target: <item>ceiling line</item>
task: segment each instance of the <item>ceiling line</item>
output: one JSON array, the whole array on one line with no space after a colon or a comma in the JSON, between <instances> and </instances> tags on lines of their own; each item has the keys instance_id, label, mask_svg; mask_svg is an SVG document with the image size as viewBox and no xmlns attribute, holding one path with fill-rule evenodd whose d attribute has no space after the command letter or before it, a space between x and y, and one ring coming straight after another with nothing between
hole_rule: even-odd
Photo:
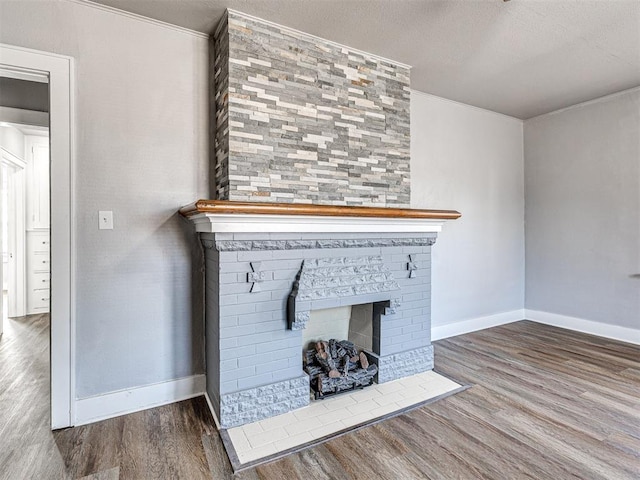
<instances>
[{"instance_id":1,"label":"ceiling line","mask_svg":"<svg viewBox=\"0 0 640 480\"><path fill-rule=\"evenodd\" d=\"M173 30L177 32L209 40L210 35L194 30L166 22L142 15L130 12L114 7L102 4L96 3L90 0L67 0L73 3L86 6L129 18L143 22Z\"/></svg>"},{"instance_id":2,"label":"ceiling line","mask_svg":"<svg viewBox=\"0 0 640 480\"><path fill-rule=\"evenodd\" d=\"M611 99L620 96L635 92L636 91L640 91L640 86L636 86L623 90L582 102L568 106L560 108L556 110L549 112L544 113L539 115L527 118L525 121L528 121L556 114L579 107L583 107L588 105L597 103Z\"/></svg>"}]
</instances>

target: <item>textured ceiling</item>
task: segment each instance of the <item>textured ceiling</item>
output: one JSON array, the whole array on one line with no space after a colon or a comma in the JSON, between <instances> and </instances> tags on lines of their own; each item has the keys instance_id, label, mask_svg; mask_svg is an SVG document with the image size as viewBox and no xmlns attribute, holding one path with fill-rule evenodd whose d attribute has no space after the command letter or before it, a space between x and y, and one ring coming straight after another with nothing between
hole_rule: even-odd
<instances>
[{"instance_id":1,"label":"textured ceiling","mask_svg":"<svg viewBox=\"0 0 640 480\"><path fill-rule=\"evenodd\" d=\"M96 2L201 32L210 34L227 7L407 64L412 65L411 84L413 89L524 119L640 85L640 0L513 0L506 2L499 0L100 0Z\"/></svg>"}]
</instances>

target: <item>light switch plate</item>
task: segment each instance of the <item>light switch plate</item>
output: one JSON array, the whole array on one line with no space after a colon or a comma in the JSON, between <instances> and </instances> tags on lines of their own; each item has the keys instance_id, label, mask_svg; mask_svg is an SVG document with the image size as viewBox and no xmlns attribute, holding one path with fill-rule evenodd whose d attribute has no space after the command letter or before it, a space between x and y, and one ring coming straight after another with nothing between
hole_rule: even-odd
<instances>
[{"instance_id":1,"label":"light switch plate","mask_svg":"<svg viewBox=\"0 0 640 480\"><path fill-rule=\"evenodd\" d=\"M99 211L99 229L104 230L102 229L113 230L113 211Z\"/></svg>"}]
</instances>

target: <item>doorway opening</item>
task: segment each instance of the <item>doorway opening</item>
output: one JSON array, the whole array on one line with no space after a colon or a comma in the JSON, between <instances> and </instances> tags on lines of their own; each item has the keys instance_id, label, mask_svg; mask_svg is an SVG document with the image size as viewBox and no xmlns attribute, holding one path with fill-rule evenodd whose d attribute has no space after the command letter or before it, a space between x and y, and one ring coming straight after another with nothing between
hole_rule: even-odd
<instances>
[{"instance_id":1,"label":"doorway opening","mask_svg":"<svg viewBox=\"0 0 640 480\"><path fill-rule=\"evenodd\" d=\"M49 313L50 291L50 228L49 201L49 136L47 127L22 125L3 122L0 128L0 147L2 154L0 177L1 190L0 203L0 242L2 254L2 270L0 274L2 281L2 322L0 334L9 318L23 317L28 315Z\"/></svg>"},{"instance_id":2,"label":"doorway opening","mask_svg":"<svg viewBox=\"0 0 640 480\"><path fill-rule=\"evenodd\" d=\"M73 145L74 120L73 115L74 63L71 57L4 44L0 44L0 81L19 80L40 84L47 95L48 113L32 107L21 108L14 105L0 105L0 127L14 127L19 124L20 129L51 126L48 140L39 140L50 147L48 157L40 152L46 166L49 181L48 204L43 203L47 194L27 207L26 193L24 209L38 214L25 215L24 263L27 264L27 249L33 244L31 265L40 260L39 270L50 266L49 273L41 271L31 274L31 284L39 280L41 286L47 284L47 277L54 288L49 299L42 288L34 289L29 303L27 288L27 273L25 270L25 314L30 305L45 311L48 300L50 314L26 315L26 319L47 316L46 335L39 335L46 356L41 363L49 365L42 374L46 384L34 397L50 406L50 423L52 430L72 426L74 422L74 385L73 312L73 270L74 252L72 187ZM27 162L25 153L4 138L2 142L6 150ZM38 237L47 231L47 219L50 226L50 242ZM0 357L4 348L10 344L0 337ZM32 92L22 98L33 102L35 98ZM41 136L31 130L23 136ZM37 139L32 144L38 155ZM25 190L27 181L27 169L25 165ZM12 178L12 171L4 170ZM1 133L11 129L0 128ZM31 239L27 243L27 230ZM31 175L31 181L38 176ZM2 88L3 95L7 90Z\"/></svg>"}]
</instances>

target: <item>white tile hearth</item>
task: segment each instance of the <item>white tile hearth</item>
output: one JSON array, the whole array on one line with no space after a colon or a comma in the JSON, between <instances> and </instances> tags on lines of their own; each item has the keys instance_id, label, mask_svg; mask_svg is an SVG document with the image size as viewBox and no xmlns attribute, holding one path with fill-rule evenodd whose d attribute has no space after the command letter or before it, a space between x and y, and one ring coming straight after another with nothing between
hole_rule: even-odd
<instances>
[{"instance_id":1,"label":"white tile hearth","mask_svg":"<svg viewBox=\"0 0 640 480\"><path fill-rule=\"evenodd\" d=\"M313 401L309 406L281 415L225 430L235 451L238 465L234 465L234 471L266 457L277 458L279 453L320 442L325 437L332 436L391 414L403 411L410 407L459 390L464 387L459 384L433 371L429 371L382 384L375 384L364 389L323 400Z\"/></svg>"}]
</instances>

